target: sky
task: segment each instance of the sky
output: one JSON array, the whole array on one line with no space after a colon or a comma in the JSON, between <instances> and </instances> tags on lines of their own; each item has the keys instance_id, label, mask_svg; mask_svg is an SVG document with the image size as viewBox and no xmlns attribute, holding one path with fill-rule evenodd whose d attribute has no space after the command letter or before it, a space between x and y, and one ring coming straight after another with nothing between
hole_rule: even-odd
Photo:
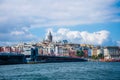
<instances>
[{"instance_id":1,"label":"sky","mask_svg":"<svg viewBox=\"0 0 120 80\"><path fill-rule=\"evenodd\" d=\"M120 46L120 18L120 0L0 0L0 46L6 45L10 45L23 42L38 42L43 40L49 31L51 31L53 36L53 40L55 41L68 40L69 42L81 44L91 44L95 45L112 46Z\"/></svg>"}]
</instances>

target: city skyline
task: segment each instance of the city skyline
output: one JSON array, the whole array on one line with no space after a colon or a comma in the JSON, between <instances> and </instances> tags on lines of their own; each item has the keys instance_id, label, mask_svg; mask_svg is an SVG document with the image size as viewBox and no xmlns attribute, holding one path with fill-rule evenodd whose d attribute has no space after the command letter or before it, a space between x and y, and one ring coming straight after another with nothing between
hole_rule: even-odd
<instances>
[{"instance_id":1,"label":"city skyline","mask_svg":"<svg viewBox=\"0 0 120 80\"><path fill-rule=\"evenodd\" d=\"M61 1L55 0L48 0L50 1L44 0L36 0L38 1L30 0L23 0L25 1L17 0L10 0L12 1L6 0L0 0L0 41L1 45L6 45L13 44L17 42L22 42L37 41L35 42L42 41L45 37L49 29L52 32L54 41L62 40L66 39L70 42L82 44L83 43L88 44L101 45L105 45L109 46L113 45L116 46L120 46L120 39L119 35L120 33L119 29L120 25L120 0L99 0L101 1L95 0L91 0L91 2L88 0L75 0L77 1L71 0L59 0Z\"/></svg>"}]
</instances>

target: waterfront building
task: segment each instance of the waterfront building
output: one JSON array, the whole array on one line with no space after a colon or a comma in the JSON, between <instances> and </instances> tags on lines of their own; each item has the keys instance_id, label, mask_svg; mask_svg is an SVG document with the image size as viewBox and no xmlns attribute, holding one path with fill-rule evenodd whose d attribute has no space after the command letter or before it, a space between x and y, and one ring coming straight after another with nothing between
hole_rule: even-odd
<instances>
[{"instance_id":1,"label":"waterfront building","mask_svg":"<svg viewBox=\"0 0 120 80\"><path fill-rule=\"evenodd\" d=\"M62 46L58 45L56 46L55 47L55 55L58 56L62 56L63 55L63 51Z\"/></svg>"},{"instance_id":2,"label":"waterfront building","mask_svg":"<svg viewBox=\"0 0 120 80\"><path fill-rule=\"evenodd\" d=\"M0 52L10 53L12 50L11 46L4 46L0 48Z\"/></svg>"},{"instance_id":3,"label":"waterfront building","mask_svg":"<svg viewBox=\"0 0 120 80\"><path fill-rule=\"evenodd\" d=\"M58 56L59 51L59 47L57 46L55 46L55 55Z\"/></svg>"},{"instance_id":4,"label":"waterfront building","mask_svg":"<svg viewBox=\"0 0 120 80\"><path fill-rule=\"evenodd\" d=\"M100 47L98 47L97 52L97 56L100 54L104 54L104 48Z\"/></svg>"},{"instance_id":5,"label":"waterfront building","mask_svg":"<svg viewBox=\"0 0 120 80\"><path fill-rule=\"evenodd\" d=\"M31 47L28 47L24 46L23 49L22 54L27 55L31 55Z\"/></svg>"},{"instance_id":6,"label":"waterfront building","mask_svg":"<svg viewBox=\"0 0 120 80\"><path fill-rule=\"evenodd\" d=\"M55 55L58 56L69 56L69 53L68 48L63 45L56 45L55 48Z\"/></svg>"},{"instance_id":7,"label":"waterfront building","mask_svg":"<svg viewBox=\"0 0 120 80\"><path fill-rule=\"evenodd\" d=\"M32 44L24 43L25 44L20 44L16 46L16 52L18 52L18 49L20 53L26 55L31 55L31 48L34 46Z\"/></svg>"},{"instance_id":8,"label":"waterfront building","mask_svg":"<svg viewBox=\"0 0 120 80\"><path fill-rule=\"evenodd\" d=\"M83 50L84 54L84 57L88 57L88 49L84 49L86 50Z\"/></svg>"},{"instance_id":9,"label":"waterfront building","mask_svg":"<svg viewBox=\"0 0 120 80\"><path fill-rule=\"evenodd\" d=\"M116 46L107 46L109 47L105 47L104 50L104 58L107 59L120 59L120 48Z\"/></svg>"},{"instance_id":10,"label":"waterfront building","mask_svg":"<svg viewBox=\"0 0 120 80\"><path fill-rule=\"evenodd\" d=\"M43 48L43 55L49 55L48 52L48 48L44 47Z\"/></svg>"},{"instance_id":11,"label":"waterfront building","mask_svg":"<svg viewBox=\"0 0 120 80\"><path fill-rule=\"evenodd\" d=\"M56 51L58 51L57 56L63 56L63 47L62 46L58 46L58 50Z\"/></svg>"},{"instance_id":12,"label":"waterfront building","mask_svg":"<svg viewBox=\"0 0 120 80\"><path fill-rule=\"evenodd\" d=\"M69 52L69 56L72 57L77 57L77 53L76 50L74 50L70 49Z\"/></svg>"},{"instance_id":13,"label":"waterfront building","mask_svg":"<svg viewBox=\"0 0 120 80\"><path fill-rule=\"evenodd\" d=\"M93 47L91 53L92 51L92 56L97 56L97 50L98 48L97 47Z\"/></svg>"},{"instance_id":14,"label":"waterfront building","mask_svg":"<svg viewBox=\"0 0 120 80\"><path fill-rule=\"evenodd\" d=\"M92 49L90 48L88 48L88 57L91 57L92 55Z\"/></svg>"},{"instance_id":15,"label":"waterfront building","mask_svg":"<svg viewBox=\"0 0 120 80\"><path fill-rule=\"evenodd\" d=\"M4 52L5 48L6 47L1 46L0 48L0 52Z\"/></svg>"},{"instance_id":16,"label":"waterfront building","mask_svg":"<svg viewBox=\"0 0 120 80\"><path fill-rule=\"evenodd\" d=\"M52 55L52 56L56 55L54 54L55 50L54 44L52 44L50 43L47 48L48 48L48 54Z\"/></svg>"},{"instance_id":17,"label":"waterfront building","mask_svg":"<svg viewBox=\"0 0 120 80\"><path fill-rule=\"evenodd\" d=\"M38 55L43 55L43 47L41 46L37 46L38 50Z\"/></svg>"},{"instance_id":18,"label":"waterfront building","mask_svg":"<svg viewBox=\"0 0 120 80\"><path fill-rule=\"evenodd\" d=\"M21 53L21 49L19 47L13 46L4 46L0 47L0 52L5 53Z\"/></svg>"},{"instance_id":19,"label":"waterfront building","mask_svg":"<svg viewBox=\"0 0 120 80\"><path fill-rule=\"evenodd\" d=\"M9 46L7 46L6 48L5 46L5 51L4 52L8 53L12 52L9 50L11 50Z\"/></svg>"}]
</instances>

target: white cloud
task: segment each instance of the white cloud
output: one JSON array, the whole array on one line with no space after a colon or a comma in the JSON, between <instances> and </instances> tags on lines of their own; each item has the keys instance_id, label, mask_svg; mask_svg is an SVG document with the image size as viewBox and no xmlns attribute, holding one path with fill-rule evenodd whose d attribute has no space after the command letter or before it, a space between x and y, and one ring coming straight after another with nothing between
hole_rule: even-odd
<instances>
[{"instance_id":1,"label":"white cloud","mask_svg":"<svg viewBox=\"0 0 120 80\"><path fill-rule=\"evenodd\" d=\"M22 42L33 41L33 40L37 41L39 39L34 35L32 34L28 31L23 30L17 31L14 31L14 30L9 33L4 34L6 33L0 33L0 38L1 36L0 40L1 44L0 45L7 44L12 44L13 42L13 44L17 42Z\"/></svg>"},{"instance_id":2,"label":"white cloud","mask_svg":"<svg viewBox=\"0 0 120 80\"><path fill-rule=\"evenodd\" d=\"M18 42L7 42L9 41L4 42L0 41L1 45L0 43L0 46L9 46L14 45L20 43Z\"/></svg>"},{"instance_id":3,"label":"white cloud","mask_svg":"<svg viewBox=\"0 0 120 80\"><path fill-rule=\"evenodd\" d=\"M26 34L22 31L15 31L11 32L11 35L19 35Z\"/></svg>"},{"instance_id":4,"label":"white cloud","mask_svg":"<svg viewBox=\"0 0 120 80\"><path fill-rule=\"evenodd\" d=\"M101 45L108 41L109 41L110 37L109 39L110 34L109 36L109 31L103 30L96 32L90 33L86 31L80 31L82 32L78 31L73 31L69 29L64 28L60 28L58 31L54 32L53 31L54 40L56 41L60 40L64 40L65 39L71 41L69 42L78 43L84 43L88 44Z\"/></svg>"},{"instance_id":5,"label":"white cloud","mask_svg":"<svg viewBox=\"0 0 120 80\"><path fill-rule=\"evenodd\" d=\"M117 41L117 44L120 48L120 41Z\"/></svg>"},{"instance_id":6,"label":"white cloud","mask_svg":"<svg viewBox=\"0 0 120 80\"><path fill-rule=\"evenodd\" d=\"M32 40L36 39L36 36L30 33L29 30L31 28L39 27L43 27L48 26L46 27L57 26L73 26L81 24L92 24L96 23L115 22L120 22L119 16L118 15L116 15L120 13L120 8L112 6L114 5L120 1L116 0L73 0L35 0L37 1L31 0L0 0L0 41L15 41L15 40L19 41L23 41ZM102 34L98 37L102 37L104 38L100 39L97 38L95 32L94 34L92 33L86 32L72 31L72 32L68 29L64 31L60 31L60 28L57 34L62 34L58 36L56 36L56 40L57 39L67 38L72 41L71 36L76 40L81 39L81 42L85 42L87 43L89 41L85 41L85 40L88 40L88 38L83 37L85 35L89 37L89 36L93 36L92 38L90 37L89 39L90 39L89 43L93 43L94 39L98 39L99 40L98 41L96 44L100 44L104 41L105 41L108 36L104 37L102 35L104 33L100 33ZM70 32L65 36L63 38L63 35L67 32ZM104 35L107 34L106 32ZM65 33L60 33L63 32Z\"/></svg>"},{"instance_id":7,"label":"white cloud","mask_svg":"<svg viewBox=\"0 0 120 80\"><path fill-rule=\"evenodd\" d=\"M14 22L18 21L16 22L20 23L25 24L24 21L30 25L32 27L38 26L39 24L39 27L44 26L52 26L56 25L58 26L69 25L73 25L86 24L97 23L101 22L101 23L105 22L118 21L117 15L116 14L120 13L120 8L114 7L113 6L113 5L118 2L115 0L79 0L74 1L74 0L39 0L33 1L35 0L23 0L25 1L17 0L10 0L12 1L7 0L3 0L0 5L0 11L1 13L0 17L0 22L6 21L10 21L11 20Z\"/></svg>"}]
</instances>

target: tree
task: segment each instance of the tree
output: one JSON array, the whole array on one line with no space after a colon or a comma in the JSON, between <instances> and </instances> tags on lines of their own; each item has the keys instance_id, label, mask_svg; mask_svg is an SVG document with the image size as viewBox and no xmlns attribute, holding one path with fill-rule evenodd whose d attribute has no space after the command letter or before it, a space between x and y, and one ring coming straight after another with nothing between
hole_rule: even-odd
<instances>
[{"instance_id":1,"label":"tree","mask_svg":"<svg viewBox=\"0 0 120 80\"><path fill-rule=\"evenodd\" d=\"M92 59L98 59L98 57L94 55L93 54Z\"/></svg>"},{"instance_id":2,"label":"tree","mask_svg":"<svg viewBox=\"0 0 120 80\"><path fill-rule=\"evenodd\" d=\"M77 50L77 56L83 57L84 56L84 52L81 50Z\"/></svg>"},{"instance_id":3,"label":"tree","mask_svg":"<svg viewBox=\"0 0 120 80\"><path fill-rule=\"evenodd\" d=\"M104 56L101 52L99 55L98 53L98 58L100 58L100 59L104 58Z\"/></svg>"}]
</instances>

